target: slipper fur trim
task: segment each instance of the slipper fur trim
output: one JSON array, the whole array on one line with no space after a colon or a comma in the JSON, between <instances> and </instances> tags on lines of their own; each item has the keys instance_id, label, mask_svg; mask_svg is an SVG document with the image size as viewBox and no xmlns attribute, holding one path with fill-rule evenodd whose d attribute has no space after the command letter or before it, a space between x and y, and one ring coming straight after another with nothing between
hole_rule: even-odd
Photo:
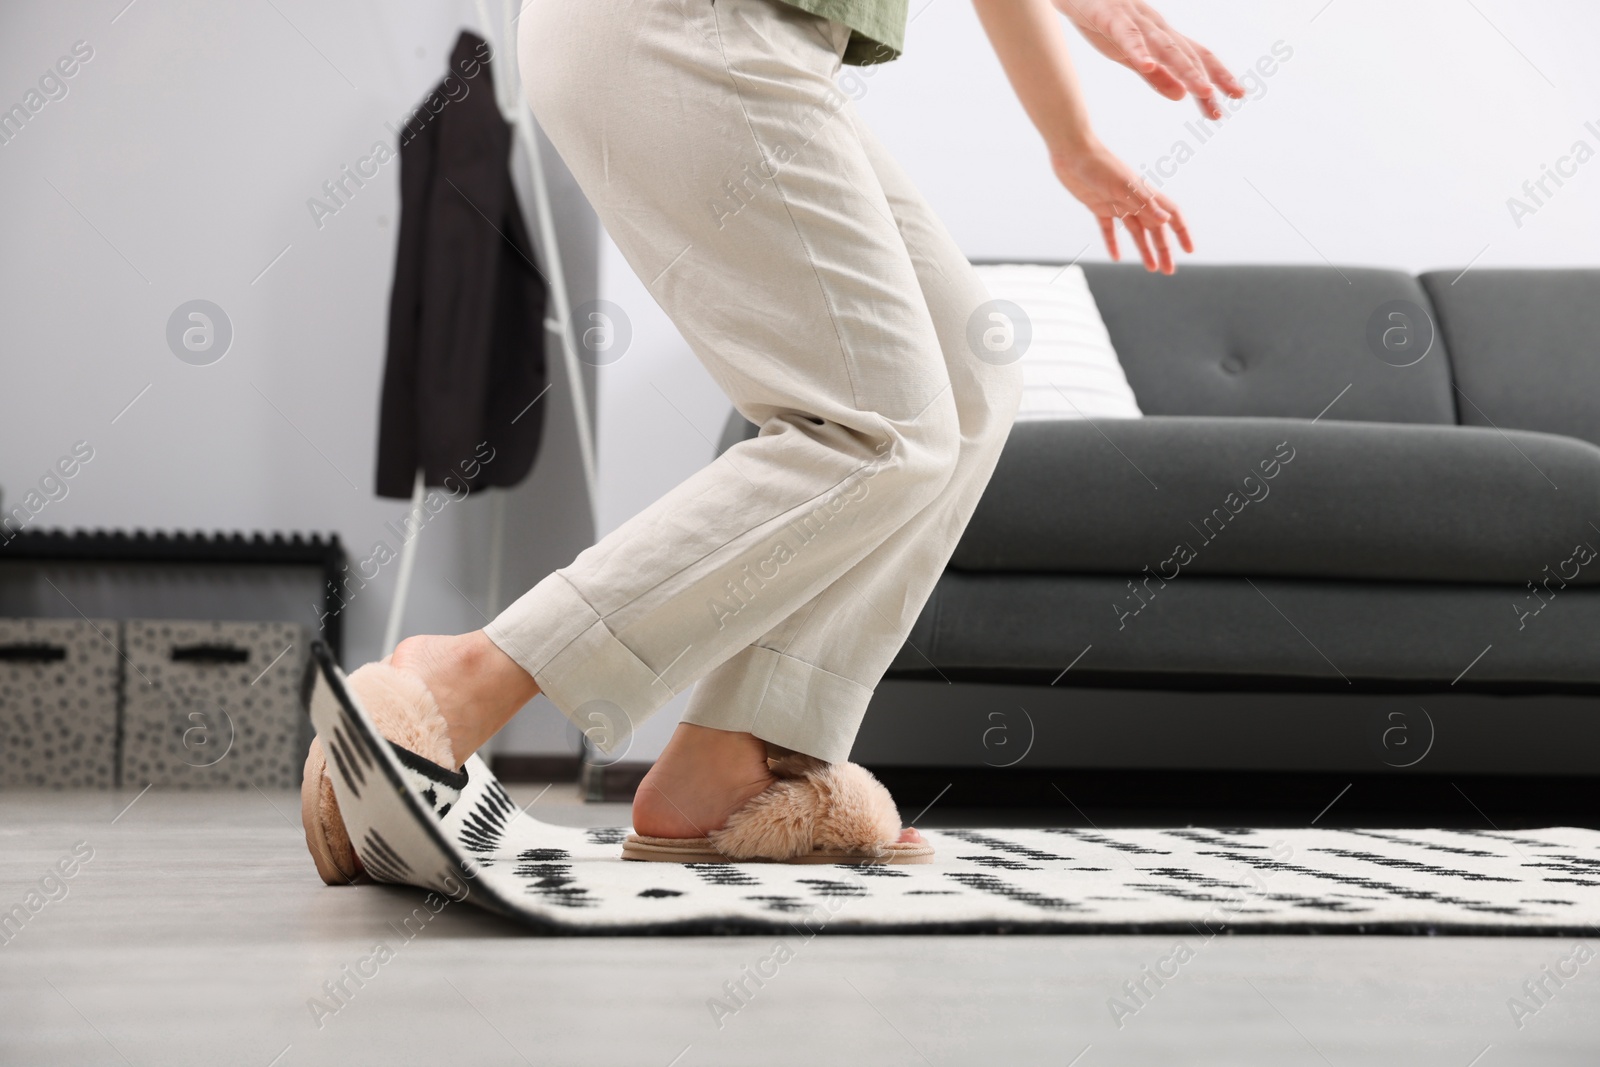
<instances>
[{"instance_id":1,"label":"slipper fur trim","mask_svg":"<svg viewBox=\"0 0 1600 1067\"><path fill-rule=\"evenodd\" d=\"M366 665L349 675L346 684L367 711L381 734L393 743L443 768L457 768L446 723L435 699L420 677L408 670L393 667L388 658ZM329 885L349 884L362 873L361 864L344 826L332 782L326 771L326 757L319 738L311 741L302 782L302 818L307 844L321 878Z\"/></svg>"},{"instance_id":2,"label":"slipper fur trim","mask_svg":"<svg viewBox=\"0 0 1600 1067\"><path fill-rule=\"evenodd\" d=\"M726 859L794 861L817 853L868 860L886 858L902 831L898 811L887 789L864 768L849 762L829 763L801 753L787 753L768 760L776 781L730 816L726 826L707 835L706 840L715 852Z\"/></svg>"},{"instance_id":3,"label":"slipper fur trim","mask_svg":"<svg viewBox=\"0 0 1600 1067\"><path fill-rule=\"evenodd\" d=\"M458 768L449 737L448 727L434 697L420 677L411 671L393 667L387 658L382 661L366 664L348 676L347 685L359 700L383 736L391 742L445 768Z\"/></svg>"}]
</instances>

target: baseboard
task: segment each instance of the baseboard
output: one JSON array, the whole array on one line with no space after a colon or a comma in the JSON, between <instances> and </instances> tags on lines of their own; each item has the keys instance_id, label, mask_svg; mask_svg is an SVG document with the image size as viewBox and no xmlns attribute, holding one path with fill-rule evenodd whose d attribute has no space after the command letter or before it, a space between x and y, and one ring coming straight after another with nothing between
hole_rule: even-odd
<instances>
[{"instance_id":1,"label":"baseboard","mask_svg":"<svg viewBox=\"0 0 1600 1067\"><path fill-rule=\"evenodd\" d=\"M492 772L503 782L521 783L534 782L576 782L580 777L582 760L576 755L494 754L490 761Z\"/></svg>"},{"instance_id":2,"label":"baseboard","mask_svg":"<svg viewBox=\"0 0 1600 1067\"><path fill-rule=\"evenodd\" d=\"M1068 767L1107 770L1203 772L1221 768L1260 773L1535 776L1587 776L1600 766L1600 695L1439 692L1377 693L1276 692L1078 687L886 679L878 686L852 750L851 759L869 767L965 767L972 770Z\"/></svg>"},{"instance_id":3,"label":"baseboard","mask_svg":"<svg viewBox=\"0 0 1600 1067\"><path fill-rule=\"evenodd\" d=\"M631 802L638 785L653 764L648 761L622 761L610 764L585 763L579 755L541 755L495 754L490 761L492 770L501 781L513 783L576 782L585 800L591 802Z\"/></svg>"},{"instance_id":4,"label":"baseboard","mask_svg":"<svg viewBox=\"0 0 1600 1067\"><path fill-rule=\"evenodd\" d=\"M587 802L631 802L639 784L654 762L647 761L621 761L610 764L584 763L579 778L580 789Z\"/></svg>"},{"instance_id":5,"label":"baseboard","mask_svg":"<svg viewBox=\"0 0 1600 1067\"><path fill-rule=\"evenodd\" d=\"M1211 826L1389 828L1517 829L1559 825L1600 828L1600 776L1536 775L1415 775L1149 769L1074 769L874 766L870 768L889 788L906 820L927 812L926 825L972 822L983 826L1004 808L1006 824L1102 827L1207 825ZM628 803L652 764L646 760L584 765L577 756L506 755L491 760L496 775L506 782L577 782L586 802Z\"/></svg>"},{"instance_id":6,"label":"baseboard","mask_svg":"<svg viewBox=\"0 0 1600 1067\"><path fill-rule=\"evenodd\" d=\"M1243 827L1405 828L1428 827L1490 831L1555 826L1600 827L1600 776L1538 775L1413 775L1298 772L922 767L869 767L891 791L904 818L931 825L987 825L999 816L1009 825L1092 827L1238 826Z\"/></svg>"}]
</instances>

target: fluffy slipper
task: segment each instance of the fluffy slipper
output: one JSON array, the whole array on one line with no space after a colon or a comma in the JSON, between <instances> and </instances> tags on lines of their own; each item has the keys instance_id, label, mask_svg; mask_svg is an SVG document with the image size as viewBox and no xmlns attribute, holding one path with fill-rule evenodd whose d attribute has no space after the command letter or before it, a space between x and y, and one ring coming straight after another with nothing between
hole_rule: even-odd
<instances>
[{"instance_id":1,"label":"fluffy slipper","mask_svg":"<svg viewBox=\"0 0 1600 1067\"><path fill-rule=\"evenodd\" d=\"M436 701L420 677L412 672L394 667L388 659L368 664L349 675L346 683L397 755L409 786L443 819L466 785L466 773L458 771L446 725ZM329 753L347 779L361 767L349 740L335 733L325 751L320 737L311 743L303 775L302 792L302 818L307 844L320 876L329 885L349 884L363 873L363 864L347 833L326 763Z\"/></svg>"},{"instance_id":2,"label":"fluffy slipper","mask_svg":"<svg viewBox=\"0 0 1600 1067\"><path fill-rule=\"evenodd\" d=\"M934 850L927 842L900 843L901 824L897 808L885 787L865 769L853 763L829 763L797 753L768 760L778 780L735 812L724 827L702 838L659 838L629 833L623 845L623 859L680 862L774 861L790 863L842 863L907 864L932 862Z\"/></svg>"}]
</instances>

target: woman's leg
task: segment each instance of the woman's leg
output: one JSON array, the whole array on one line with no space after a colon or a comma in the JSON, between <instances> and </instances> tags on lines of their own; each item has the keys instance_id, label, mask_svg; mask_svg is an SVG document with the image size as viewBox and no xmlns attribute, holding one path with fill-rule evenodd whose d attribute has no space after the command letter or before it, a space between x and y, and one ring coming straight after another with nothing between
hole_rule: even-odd
<instances>
[{"instance_id":1,"label":"woman's leg","mask_svg":"<svg viewBox=\"0 0 1600 1067\"><path fill-rule=\"evenodd\" d=\"M1020 369L1013 364L996 365L978 357L966 331L973 316L989 297L980 277L900 167L850 108L838 120L850 123L867 154L914 267L937 333L960 423L960 448L954 473L939 495L833 584L746 649L711 672L698 684L684 722L725 730L744 731L831 761L846 760L871 693L901 648L965 528L992 473L1013 422L1021 390ZM819 671L836 680L825 688L810 683Z\"/></svg>"},{"instance_id":2,"label":"woman's leg","mask_svg":"<svg viewBox=\"0 0 1600 1067\"><path fill-rule=\"evenodd\" d=\"M764 434L729 451L520 598L485 630L563 711L585 726L587 706L636 722L814 598L938 496L956 466L961 434L944 358L915 270L863 146L839 111L844 99L832 85L845 28L770 0L637 0L583 5L537 0L522 15L523 66L535 111L627 259L740 410L764 424ZM826 688L832 680L820 671L811 684ZM605 373L628 374L626 362Z\"/></svg>"},{"instance_id":3,"label":"woman's leg","mask_svg":"<svg viewBox=\"0 0 1600 1067\"><path fill-rule=\"evenodd\" d=\"M981 279L903 171L850 108L836 120L850 124L873 165L878 184L909 255L938 336L960 423L961 441L955 471L939 495L830 586L754 643L702 678L668 751L644 779L634 802L634 823L658 826L662 836L689 836L679 808L705 773L704 761L686 753L706 750L709 736L726 748L738 744L734 738L755 737L832 761L846 760L872 691L903 645L987 485L1013 421L1021 390L1020 368L980 360L967 336L968 322L989 297ZM819 674L829 679L827 686L814 684Z\"/></svg>"},{"instance_id":4,"label":"woman's leg","mask_svg":"<svg viewBox=\"0 0 1600 1067\"><path fill-rule=\"evenodd\" d=\"M844 759L872 687L901 643L966 523L1016 406L1015 369L985 365L965 350L965 320L987 296L967 263L875 141L863 137L832 82L844 29L769 0L556 6L537 0L523 16L524 68L540 119L627 257L743 413L764 425L761 438L743 443L530 592L487 629L500 656L477 649L485 679L527 671L577 724L626 728L707 671L738 656L706 686L725 700L696 699L697 724L682 726L652 776L646 833L685 837L709 829L766 783L763 739L829 759ZM516 708L483 700L464 755ZM468 651L483 635L470 636L444 640Z\"/></svg>"}]
</instances>

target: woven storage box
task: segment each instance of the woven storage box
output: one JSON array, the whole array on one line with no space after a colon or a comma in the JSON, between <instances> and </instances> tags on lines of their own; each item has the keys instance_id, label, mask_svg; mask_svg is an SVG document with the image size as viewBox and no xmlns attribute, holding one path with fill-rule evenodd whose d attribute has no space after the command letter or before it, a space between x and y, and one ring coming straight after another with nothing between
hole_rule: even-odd
<instances>
[{"instance_id":1,"label":"woven storage box","mask_svg":"<svg viewBox=\"0 0 1600 1067\"><path fill-rule=\"evenodd\" d=\"M124 623L124 648L127 658L123 713L122 784L137 788L149 782L161 788L291 788L298 785L310 735L309 722L301 704L299 688L309 648L307 630L297 624L274 622L214 622L134 619Z\"/></svg>"},{"instance_id":2,"label":"woven storage box","mask_svg":"<svg viewBox=\"0 0 1600 1067\"><path fill-rule=\"evenodd\" d=\"M119 624L112 620L67 620L21 618L0 620L0 787L111 788L115 786L118 715L119 657L115 647Z\"/></svg>"}]
</instances>

